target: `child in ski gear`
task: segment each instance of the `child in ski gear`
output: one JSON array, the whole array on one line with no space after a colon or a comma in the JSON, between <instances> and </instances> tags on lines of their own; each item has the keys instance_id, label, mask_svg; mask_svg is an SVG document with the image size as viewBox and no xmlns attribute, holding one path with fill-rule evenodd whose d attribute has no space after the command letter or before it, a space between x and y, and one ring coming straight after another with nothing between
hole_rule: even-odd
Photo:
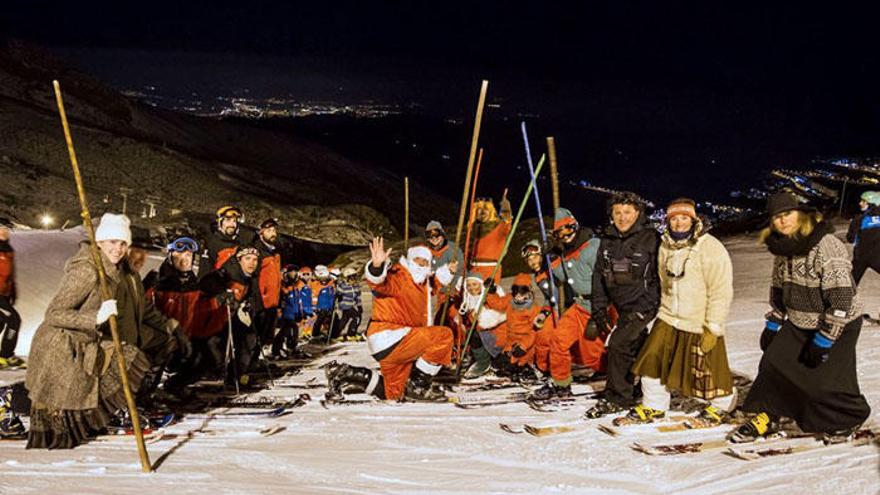
<instances>
[{"instance_id":1,"label":"child in ski gear","mask_svg":"<svg viewBox=\"0 0 880 495\"><path fill-rule=\"evenodd\" d=\"M24 361L13 354L17 345L21 321L19 313L15 310L16 294L14 258L15 254L9 241L10 235L9 225L0 223L0 335L0 369L22 366Z\"/></svg>"},{"instance_id":2,"label":"child in ski gear","mask_svg":"<svg viewBox=\"0 0 880 495\"><path fill-rule=\"evenodd\" d=\"M736 405L736 395L727 359L724 335L726 321L733 298L732 262L722 243L703 229L703 223L697 215L694 201L685 197L672 201L667 208L667 225L661 237L658 260L661 295L658 317L632 369L633 373L640 376L643 394L642 403L630 411L628 418L638 421L649 422L664 415L669 408L671 390L685 396L705 400L710 403L702 415L705 420L717 422Z\"/></svg>"},{"instance_id":3,"label":"child in ski gear","mask_svg":"<svg viewBox=\"0 0 880 495\"><path fill-rule=\"evenodd\" d=\"M528 379L534 379L534 373L532 367L536 361L536 343L540 334L543 339L547 339L547 335L541 335L545 330L536 328L536 318L543 310L535 301L533 292L531 288L531 277L525 273L520 273L515 277L512 285L506 321L506 335L504 352L513 368L512 375L515 380Z\"/></svg>"},{"instance_id":4,"label":"child in ski gear","mask_svg":"<svg viewBox=\"0 0 880 495\"><path fill-rule=\"evenodd\" d=\"M95 263L88 243L83 243L77 253L67 261L58 291L48 306L44 320L34 335L25 383L32 403L27 448L72 448L89 440L105 428L115 411L126 407L114 343L101 338L111 316L134 319L134 315L121 315L119 309L134 311L132 306L117 309L116 299L102 300ZM103 216L96 231L96 239L110 292L115 294L120 283L125 283L122 271L131 237L128 217L108 213ZM150 362L135 345L123 341L122 350L132 393L137 393Z\"/></svg>"},{"instance_id":5,"label":"child in ski gear","mask_svg":"<svg viewBox=\"0 0 880 495\"><path fill-rule=\"evenodd\" d=\"M272 357L276 359L296 354L299 335L299 325L305 317L303 309L303 297L301 293L303 285L299 279L299 272L293 265L288 265L282 271L280 331L274 336L272 343ZM312 297L308 296L309 304Z\"/></svg>"},{"instance_id":6,"label":"child in ski gear","mask_svg":"<svg viewBox=\"0 0 880 495\"><path fill-rule=\"evenodd\" d=\"M312 293L312 284L313 272L310 267L305 266L300 268L295 286L298 290L301 298L301 303L299 306L303 318L299 326L300 335L306 338L310 338L312 333L312 328L314 321L314 311Z\"/></svg>"},{"instance_id":7,"label":"child in ski gear","mask_svg":"<svg viewBox=\"0 0 880 495\"><path fill-rule=\"evenodd\" d=\"M340 336L344 338L354 338L358 336L358 331L361 321L363 310L361 299L361 285L358 279L356 270L347 267L343 272L337 287L338 309L341 314L337 325L336 336Z\"/></svg>"},{"instance_id":8,"label":"child in ski gear","mask_svg":"<svg viewBox=\"0 0 880 495\"><path fill-rule=\"evenodd\" d=\"M494 286L491 278L484 281L481 274L477 272L470 272L464 280L465 285L460 304L456 308L458 313L454 323L459 326L459 332L466 335L472 326L475 318L477 318L476 328L468 344L473 362L463 377L467 378L476 378L490 371L494 359L498 358L505 347L507 310L510 301L505 296L502 289ZM484 305L480 308L480 301L485 297Z\"/></svg>"},{"instance_id":9,"label":"child in ski gear","mask_svg":"<svg viewBox=\"0 0 880 495\"><path fill-rule=\"evenodd\" d=\"M278 235L277 231L278 220L270 217L262 222L257 236L253 244L259 252L260 257L259 280L259 287L262 298L263 310L258 314L255 322L261 344L266 346L273 340L275 327L277 323L281 289L281 255L277 248Z\"/></svg>"},{"instance_id":10,"label":"child in ski gear","mask_svg":"<svg viewBox=\"0 0 880 495\"><path fill-rule=\"evenodd\" d=\"M544 304L533 320L533 325L537 332L535 342L535 365L540 371L546 374L550 372L550 338L554 325L554 319L548 320L555 302L549 284L549 279L547 274L545 258L540 240L534 239L525 244L521 250L521 254L534 277L535 284L539 287L544 299Z\"/></svg>"},{"instance_id":11,"label":"child in ski gear","mask_svg":"<svg viewBox=\"0 0 880 495\"><path fill-rule=\"evenodd\" d=\"M497 264L507 237L512 227L512 209L505 193L500 202L500 215L496 211L495 206L491 198L479 198L474 202L472 215L474 219L473 234L468 263L470 264L467 270L479 272L484 279L490 278ZM499 266L494 279L496 285L500 283L502 276L502 270Z\"/></svg>"},{"instance_id":12,"label":"child in ski gear","mask_svg":"<svg viewBox=\"0 0 880 495\"><path fill-rule=\"evenodd\" d=\"M587 335L585 331L591 318L592 309L591 300L593 273L599 242L589 229L581 228L573 214L565 208L558 208L555 214L553 233L557 246L557 255L551 262L554 278L564 283L563 312L550 330L550 369L552 380L534 392L533 397L542 400L558 396L570 396L572 379L571 370L573 361L600 372L605 370L605 356L604 335Z\"/></svg>"},{"instance_id":13,"label":"child in ski gear","mask_svg":"<svg viewBox=\"0 0 880 495\"><path fill-rule=\"evenodd\" d=\"M587 417L592 418L629 409L636 403L635 375L630 371L647 336L647 326L656 315L659 305L659 278L656 264L659 241L659 234L650 224L645 214L643 201L633 193L620 193L610 199L608 207L611 223L603 233L592 280L592 305L595 330L591 329L589 333L600 335L612 328L608 321L608 307L613 304L619 314L619 318L608 342L606 396L587 412Z\"/></svg>"},{"instance_id":14,"label":"child in ski gear","mask_svg":"<svg viewBox=\"0 0 880 495\"><path fill-rule=\"evenodd\" d=\"M330 367L326 371L330 390L327 397L336 398L345 393L365 393L393 400L403 397L426 400L440 399L444 395L432 387L433 378L443 366L450 366L453 341L451 329L447 327L433 326L433 295L438 285L451 283L452 275L447 266L440 269L431 279L431 251L423 246L411 247L398 263L390 264L391 249L385 249L383 238L376 238L370 243L371 259L365 267L365 277L374 295L372 319L367 331L367 343L373 358L379 362L381 374L365 368L342 365Z\"/></svg>"},{"instance_id":15,"label":"child in ski gear","mask_svg":"<svg viewBox=\"0 0 880 495\"><path fill-rule=\"evenodd\" d=\"M323 265L316 265L314 273L314 278L310 284L312 299L312 307L314 308L315 318L312 333L312 340L319 341L323 341L327 338L324 336L332 330L330 327L335 309L335 285L331 279L329 269Z\"/></svg>"},{"instance_id":16,"label":"child in ski gear","mask_svg":"<svg viewBox=\"0 0 880 495\"><path fill-rule=\"evenodd\" d=\"M847 235L847 241L854 244L852 263L854 279L857 285L869 267L880 274L880 192L874 191L867 191L861 195L860 208L862 212L851 221Z\"/></svg>"},{"instance_id":17,"label":"child in ski gear","mask_svg":"<svg viewBox=\"0 0 880 495\"><path fill-rule=\"evenodd\" d=\"M768 209L771 225L762 232L761 238L774 257L770 296L770 310L760 346L764 352L757 375L743 406L744 411L755 413L756 417L733 432L729 438L734 442L748 441L772 432L779 416L790 417L803 431L847 436L870 416L870 408L859 388L855 351L861 327L862 307L851 272L851 267L845 245L833 235L834 229L814 210L800 204L794 196L780 191L769 198Z\"/></svg>"},{"instance_id":18,"label":"child in ski gear","mask_svg":"<svg viewBox=\"0 0 880 495\"><path fill-rule=\"evenodd\" d=\"M224 265L226 261L234 255L239 247L252 245L252 233L240 230L240 224L244 222L243 212L235 206L223 206L216 211L216 222L205 243L205 251L202 256L202 261L199 266L199 276L203 277Z\"/></svg>"}]
</instances>

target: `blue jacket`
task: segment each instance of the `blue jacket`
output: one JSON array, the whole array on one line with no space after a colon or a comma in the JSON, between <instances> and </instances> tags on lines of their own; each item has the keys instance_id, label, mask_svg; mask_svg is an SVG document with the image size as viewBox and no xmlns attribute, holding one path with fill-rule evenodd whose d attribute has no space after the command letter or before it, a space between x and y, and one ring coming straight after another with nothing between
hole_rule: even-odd
<instances>
[{"instance_id":1,"label":"blue jacket","mask_svg":"<svg viewBox=\"0 0 880 495\"><path fill-rule=\"evenodd\" d=\"M317 297L317 306L314 311L332 311L334 308L335 290L332 285L327 285L321 289Z\"/></svg>"},{"instance_id":2,"label":"blue jacket","mask_svg":"<svg viewBox=\"0 0 880 495\"><path fill-rule=\"evenodd\" d=\"M281 302L282 310L282 318L289 320L300 320L313 314L311 291L307 284L299 288L295 286L284 286Z\"/></svg>"}]
</instances>

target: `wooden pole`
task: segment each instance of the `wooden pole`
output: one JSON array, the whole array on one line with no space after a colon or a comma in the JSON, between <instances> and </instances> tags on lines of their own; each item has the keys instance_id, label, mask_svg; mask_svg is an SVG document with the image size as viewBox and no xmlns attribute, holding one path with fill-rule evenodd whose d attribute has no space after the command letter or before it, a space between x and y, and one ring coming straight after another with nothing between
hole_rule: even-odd
<instances>
[{"instance_id":1,"label":"wooden pole","mask_svg":"<svg viewBox=\"0 0 880 495\"><path fill-rule=\"evenodd\" d=\"M474 125L468 163L462 195L458 223L456 229L455 243L460 249L461 245L461 234L463 227L468 206L468 194L471 188L471 182L477 150L482 118L488 86L488 80L483 80L481 85ZM448 296L442 308L440 326L445 325L446 315L450 301ZM457 261L458 251L456 250L451 261ZM466 274L467 267L462 267Z\"/></svg>"},{"instance_id":2,"label":"wooden pole","mask_svg":"<svg viewBox=\"0 0 880 495\"><path fill-rule=\"evenodd\" d=\"M480 148L473 177L473 181L470 196L468 208L468 216L465 240L465 245L463 251L463 260L461 260L463 277L464 279L467 275L468 269L469 252L471 245L470 239L474 218L473 206L475 199L475 195L484 153L484 149ZM456 355L461 357L461 340L456 338ZM445 321L445 315L448 305L444 305L444 316L441 316L441 327ZM452 296L453 291L448 291L448 297Z\"/></svg>"},{"instance_id":3,"label":"wooden pole","mask_svg":"<svg viewBox=\"0 0 880 495\"><path fill-rule=\"evenodd\" d=\"M409 182L408 177L404 177L405 199L405 212L404 235L404 249L407 250L409 246L409 221L410 217L409 210Z\"/></svg>"},{"instance_id":4,"label":"wooden pole","mask_svg":"<svg viewBox=\"0 0 880 495\"><path fill-rule=\"evenodd\" d=\"M557 161L556 150L554 137L547 137L546 139L548 151L548 157L550 166L553 202L553 214L555 215L556 210L560 207L560 200Z\"/></svg>"},{"instance_id":5,"label":"wooden pole","mask_svg":"<svg viewBox=\"0 0 880 495\"><path fill-rule=\"evenodd\" d=\"M55 80L53 84L64 133L82 210L81 214L87 234L91 243L91 253L97 269L99 283L103 300L109 300L114 298L107 283L102 258L95 237L95 233L88 207L88 204L77 160L63 101L59 82ZM138 413L129 383L122 346L118 333L116 315L111 315L109 323L123 389L133 426L138 451L143 472L148 473L153 470L146 450Z\"/></svg>"}]
</instances>

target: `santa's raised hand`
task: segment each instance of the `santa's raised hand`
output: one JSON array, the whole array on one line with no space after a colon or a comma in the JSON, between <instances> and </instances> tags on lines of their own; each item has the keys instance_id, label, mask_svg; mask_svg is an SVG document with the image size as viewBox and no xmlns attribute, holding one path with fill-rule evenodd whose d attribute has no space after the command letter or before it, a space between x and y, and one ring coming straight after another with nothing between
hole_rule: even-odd
<instances>
[{"instance_id":1,"label":"santa's raised hand","mask_svg":"<svg viewBox=\"0 0 880 495\"><path fill-rule=\"evenodd\" d=\"M377 268L381 268L390 257L393 248L384 249L384 239L381 237L377 237L372 240L370 244L371 262L373 267Z\"/></svg>"}]
</instances>

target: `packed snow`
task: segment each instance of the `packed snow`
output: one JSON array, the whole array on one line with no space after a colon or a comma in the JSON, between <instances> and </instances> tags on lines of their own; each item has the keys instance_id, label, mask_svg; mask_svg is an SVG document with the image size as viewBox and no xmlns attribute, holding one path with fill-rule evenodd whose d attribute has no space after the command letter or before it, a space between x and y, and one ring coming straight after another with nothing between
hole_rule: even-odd
<instances>
[{"instance_id":1,"label":"packed snow","mask_svg":"<svg viewBox=\"0 0 880 495\"><path fill-rule=\"evenodd\" d=\"M218 494L267 493L697 493L703 495L715 493L877 493L880 486L880 446L837 445L803 453L750 461L736 460L717 451L671 457L650 457L630 450L629 443L666 443L722 438L727 428L656 434L636 427L613 439L594 427L603 421L580 421L580 416L592 402L579 399L575 408L551 413L536 412L523 403L464 411L449 404L407 404L389 403L322 407L317 400L324 390L289 388L315 377L323 384L323 372L316 366L331 359L343 359L360 365L375 366L363 343L348 343L305 368L299 375L276 378L275 387L256 393L254 397L293 397L308 391L314 400L281 418L187 419L166 429L179 437L147 445L156 472L142 475L132 436L84 445L70 451L25 451L23 442L0 442L0 493L213 493ZM733 258L736 294L726 337L732 369L754 377L761 354L758 345L768 291L771 257L748 235L725 240ZM20 294L18 306L25 324L18 352L27 353L31 336L58 284L64 261L73 253L83 233L75 230L66 232L14 232L12 242L17 251L17 271ZM862 390L875 410L869 422L876 422L880 399L880 329L867 325L860 336L858 369ZM507 433L498 428L498 423L543 425L578 423L576 431L541 438ZM880 276L870 271L860 286L868 310L875 315L880 307ZM261 437L258 430L275 425L287 428L274 436ZM0 373L0 384L23 378L21 371ZM510 389L472 394L508 394ZM589 385L576 385L575 392L588 389Z\"/></svg>"}]
</instances>

